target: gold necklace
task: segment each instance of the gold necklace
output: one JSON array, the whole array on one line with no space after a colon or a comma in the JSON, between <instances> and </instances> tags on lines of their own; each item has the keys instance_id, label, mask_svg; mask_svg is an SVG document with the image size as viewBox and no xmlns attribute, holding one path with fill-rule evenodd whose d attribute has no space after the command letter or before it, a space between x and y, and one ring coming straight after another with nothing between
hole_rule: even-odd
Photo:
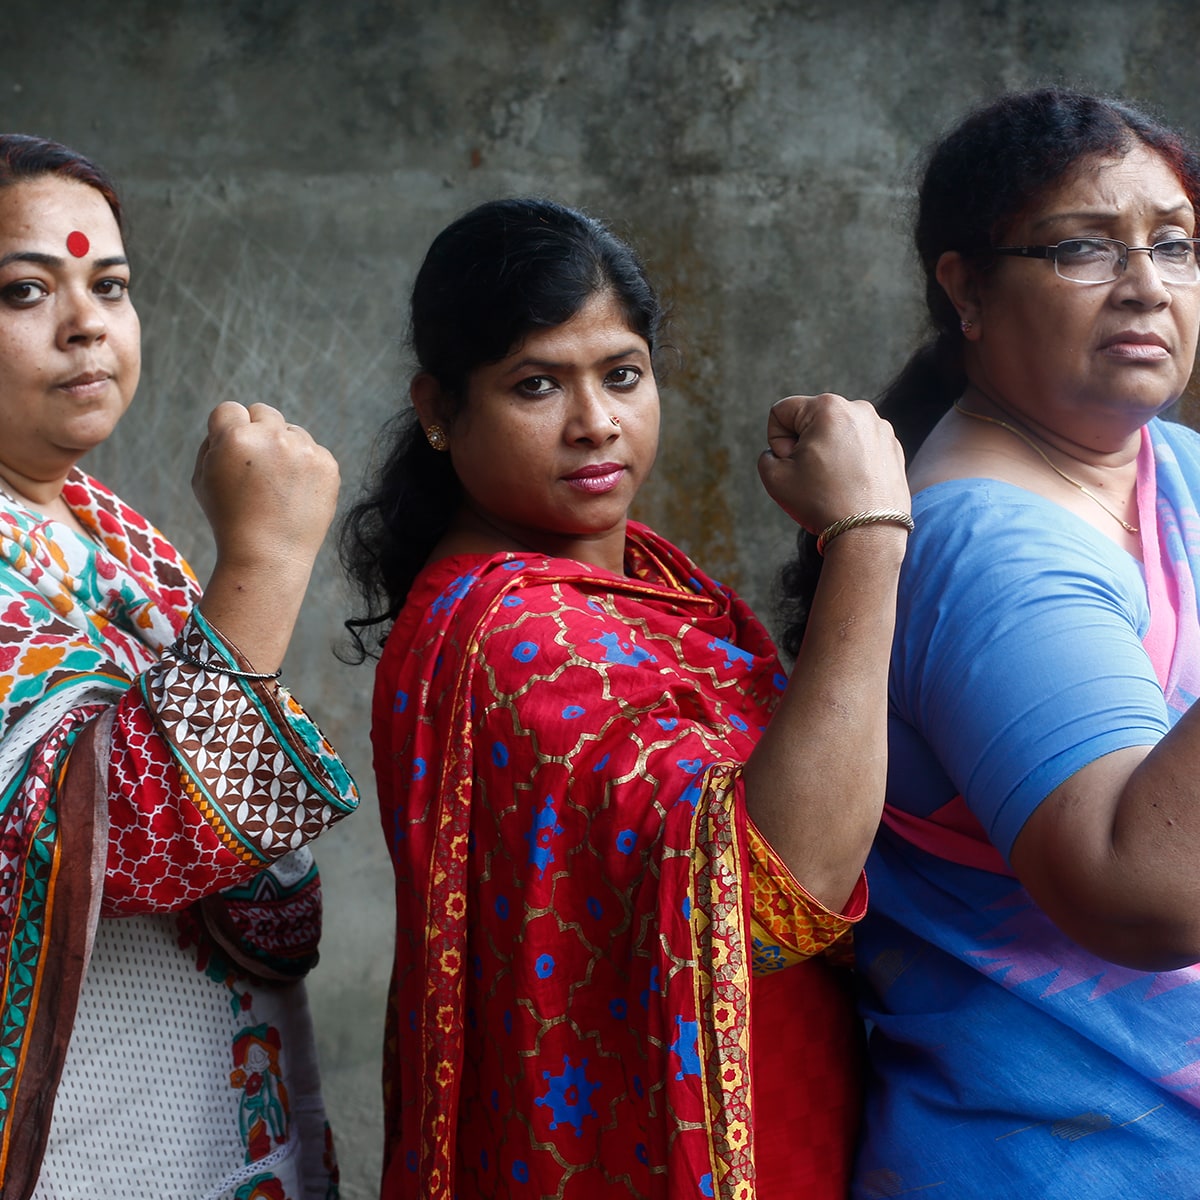
<instances>
[{"instance_id":1,"label":"gold necklace","mask_svg":"<svg viewBox=\"0 0 1200 1200\"><path fill-rule=\"evenodd\" d=\"M1025 442L1059 477L1076 488L1095 503L1122 526L1130 534L1139 534L1139 527L1129 523L1084 484L1060 469L1032 439L1028 434L1004 421L965 409L957 399L953 405L956 411L967 417L1001 427Z\"/></svg>"}]
</instances>

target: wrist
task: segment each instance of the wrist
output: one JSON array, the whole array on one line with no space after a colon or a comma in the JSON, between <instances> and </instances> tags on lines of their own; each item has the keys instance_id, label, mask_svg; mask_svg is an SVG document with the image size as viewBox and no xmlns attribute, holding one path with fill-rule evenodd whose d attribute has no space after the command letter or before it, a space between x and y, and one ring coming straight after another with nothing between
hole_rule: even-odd
<instances>
[{"instance_id":1,"label":"wrist","mask_svg":"<svg viewBox=\"0 0 1200 1200\"><path fill-rule=\"evenodd\" d=\"M280 670L265 672L255 670L239 647L206 619L197 605L174 643L165 653L195 669L248 681L271 682L279 678Z\"/></svg>"},{"instance_id":2,"label":"wrist","mask_svg":"<svg viewBox=\"0 0 1200 1200\"><path fill-rule=\"evenodd\" d=\"M285 579L289 581L307 580L315 563L316 552L306 553L304 548L282 544L278 541L263 544L217 545L214 566L214 571L245 579L260 577L266 580Z\"/></svg>"},{"instance_id":3,"label":"wrist","mask_svg":"<svg viewBox=\"0 0 1200 1200\"><path fill-rule=\"evenodd\" d=\"M875 523L854 527L826 544L823 558L827 567L833 563L854 562L856 572L876 566L893 574L897 573L907 551L908 532L903 526L884 523Z\"/></svg>"},{"instance_id":4,"label":"wrist","mask_svg":"<svg viewBox=\"0 0 1200 1200\"><path fill-rule=\"evenodd\" d=\"M824 527L818 535L816 548L819 554L824 555L830 544L850 533L883 525L897 530L903 533L905 540L914 527L911 515L905 510L878 508L862 510L846 516Z\"/></svg>"}]
</instances>

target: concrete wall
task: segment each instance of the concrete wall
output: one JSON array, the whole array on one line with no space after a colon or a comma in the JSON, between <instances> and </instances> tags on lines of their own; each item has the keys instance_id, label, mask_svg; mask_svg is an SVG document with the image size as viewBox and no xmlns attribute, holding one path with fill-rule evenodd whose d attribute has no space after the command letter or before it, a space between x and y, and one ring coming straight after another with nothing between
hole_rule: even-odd
<instances>
[{"instance_id":1,"label":"concrete wall","mask_svg":"<svg viewBox=\"0 0 1200 1200\"><path fill-rule=\"evenodd\" d=\"M212 564L204 525L186 483L207 410L220 399L267 400L308 426L338 454L349 499L370 457L373 434L405 396L404 299L416 265L433 234L472 203L501 194L543 192L607 215L637 240L674 307L681 360L664 393L663 455L639 512L765 610L791 531L760 490L754 468L769 402L793 390L874 394L901 362L922 324L904 232L912 161L919 148L967 107L1003 89L1061 80L1149 101L1186 128L1200 130L1196 61L1200 8L1183 0L1095 0L1088 6L1051 0L801 2L793 0L415 0L290 3L279 0L95 0L39 4L6 0L1 11L0 127L54 136L99 158L125 186L147 360L139 400L91 468L166 529L203 572ZM370 669L342 667L331 654L347 606L332 553L328 551L286 673L364 782L364 812L320 845L329 902L324 959L311 984L349 1200L374 1195L379 1159L379 1042L390 954L391 874L372 806L368 741Z\"/></svg>"}]
</instances>

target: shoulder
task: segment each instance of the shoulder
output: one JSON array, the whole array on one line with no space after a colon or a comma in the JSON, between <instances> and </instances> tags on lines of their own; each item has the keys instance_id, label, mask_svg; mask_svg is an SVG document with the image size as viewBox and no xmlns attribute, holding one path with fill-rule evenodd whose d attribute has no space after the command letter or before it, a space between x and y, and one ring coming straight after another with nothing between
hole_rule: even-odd
<instances>
[{"instance_id":1,"label":"shoulder","mask_svg":"<svg viewBox=\"0 0 1200 1200\"><path fill-rule=\"evenodd\" d=\"M385 660L437 642L466 648L495 625L511 623L516 608L527 614L587 606L591 575L607 574L575 562L541 555L508 552L488 555L455 555L430 564L417 576L387 641Z\"/></svg>"},{"instance_id":2,"label":"shoulder","mask_svg":"<svg viewBox=\"0 0 1200 1200\"><path fill-rule=\"evenodd\" d=\"M1150 618L1141 564L1087 523L1054 503L1014 485L988 479L964 479L935 484L914 497L915 528L902 570L898 606L897 668L906 661L920 673L925 657L944 654L968 670L972 655L990 654L1005 643L1005 630L1026 646L1036 630L1064 637L1079 625L1126 629L1140 638Z\"/></svg>"},{"instance_id":3,"label":"shoulder","mask_svg":"<svg viewBox=\"0 0 1200 1200\"><path fill-rule=\"evenodd\" d=\"M989 477L943 481L915 494L913 504L914 530L904 568L907 585L932 579L943 581L976 579L981 574L994 581L1008 577L1036 576L1045 572L1066 570L1112 580L1122 586L1141 588L1141 574L1136 560L1073 513L1031 491Z\"/></svg>"},{"instance_id":4,"label":"shoulder","mask_svg":"<svg viewBox=\"0 0 1200 1200\"><path fill-rule=\"evenodd\" d=\"M111 489L100 481L76 467L72 470L63 487L63 497L76 514L91 513L100 527L110 533L140 531L161 538L162 536L143 515L123 500Z\"/></svg>"},{"instance_id":5,"label":"shoulder","mask_svg":"<svg viewBox=\"0 0 1200 1200\"><path fill-rule=\"evenodd\" d=\"M1169 444L1188 447L1195 452L1200 452L1200 433L1182 422L1159 417L1150 421L1147 427L1153 439L1165 441Z\"/></svg>"},{"instance_id":6,"label":"shoulder","mask_svg":"<svg viewBox=\"0 0 1200 1200\"><path fill-rule=\"evenodd\" d=\"M63 497L80 521L105 545L114 536L127 546L129 562L134 570L157 580L162 586L182 587L188 594L188 599L181 602L186 609L199 594L195 574L175 546L153 523L104 484L76 467L68 477L63 489Z\"/></svg>"},{"instance_id":7,"label":"shoulder","mask_svg":"<svg viewBox=\"0 0 1200 1200\"><path fill-rule=\"evenodd\" d=\"M443 559L426 567L416 579L387 644L397 653L436 638L462 645L520 625L529 628L544 621L573 624L582 619L590 623L603 613L611 622L647 617L660 610L686 614L731 612L741 626L754 624L742 602L731 592L705 575L686 554L647 528L630 521L627 550L628 577L574 560L535 554L506 553L460 555Z\"/></svg>"},{"instance_id":8,"label":"shoulder","mask_svg":"<svg viewBox=\"0 0 1200 1200\"><path fill-rule=\"evenodd\" d=\"M532 596L547 594L552 590L586 593L611 584L614 578L610 573L578 562L534 553L526 554L507 552L491 555L459 555L441 560L425 568L414 582L404 609L425 610L428 615L452 617L459 620L483 616L514 593Z\"/></svg>"}]
</instances>

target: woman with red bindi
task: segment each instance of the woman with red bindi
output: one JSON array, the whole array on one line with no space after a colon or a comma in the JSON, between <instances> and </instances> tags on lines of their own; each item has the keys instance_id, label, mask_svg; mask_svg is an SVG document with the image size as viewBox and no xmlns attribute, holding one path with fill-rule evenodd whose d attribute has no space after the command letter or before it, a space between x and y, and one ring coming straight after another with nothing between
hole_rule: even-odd
<instances>
[{"instance_id":1,"label":"woman with red bindi","mask_svg":"<svg viewBox=\"0 0 1200 1200\"><path fill-rule=\"evenodd\" d=\"M279 670L336 498L339 472L331 455L269 405L222 403L210 414L192 482L216 544L216 564L203 595L187 564L156 528L78 466L82 457L109 437L134 397L140 373L140 337L118 199L109 176L79 154L45 139L0 134L0 802L0 1193L2 1197L240 1195L325 1195L334 1166L320 1095L302 977L315 960L320 910L319 882L306 842L357 804L354 782L306 713L278 683ZM235 1070L238 1046L271 1047L271 1054L244 1052Z\"/></svg>"}]
</instances>

